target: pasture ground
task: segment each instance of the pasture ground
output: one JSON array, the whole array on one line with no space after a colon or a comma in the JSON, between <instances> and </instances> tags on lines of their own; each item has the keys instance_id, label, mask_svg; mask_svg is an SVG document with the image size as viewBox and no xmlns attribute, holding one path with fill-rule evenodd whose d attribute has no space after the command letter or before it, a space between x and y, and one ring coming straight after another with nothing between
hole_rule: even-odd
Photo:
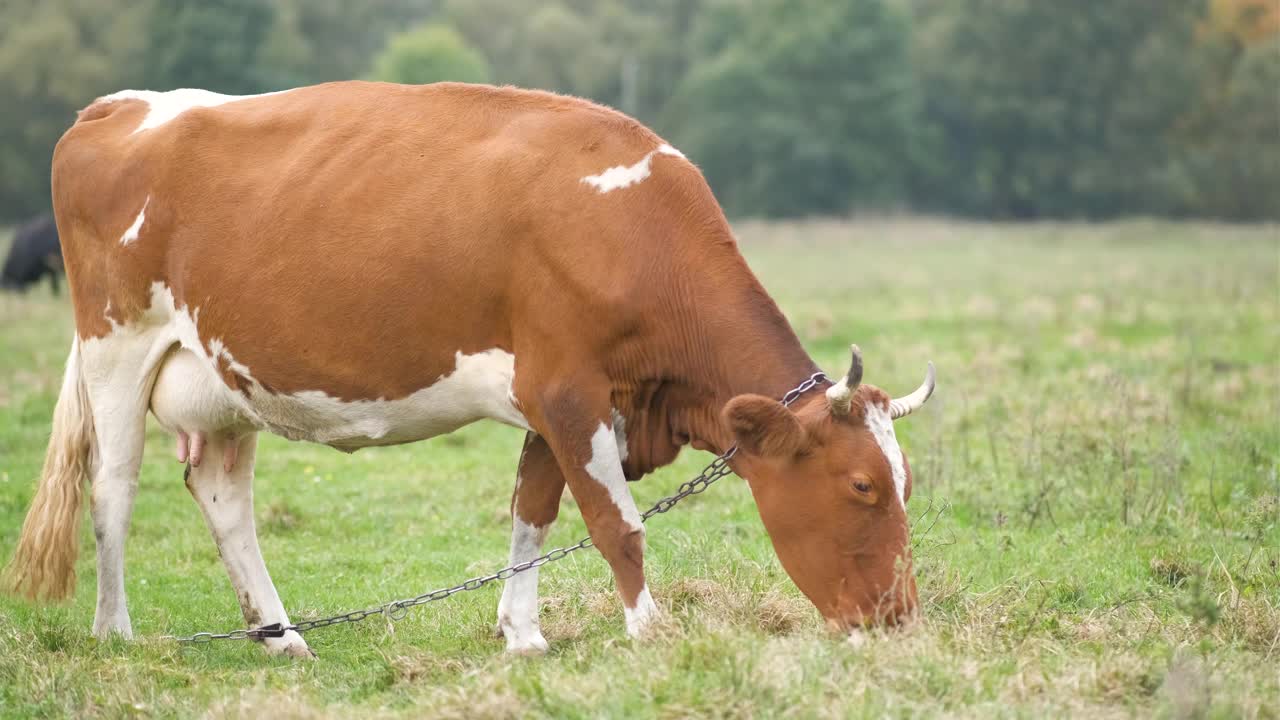
<instances>
[{"instance_id":1,"label":"pasture ground","mask_svg":"<svg viewBox=\"0 0 1280 720\"><path fill-rule=\"evenodd\" d=\"M492 631L499 590L489 588L417 610L392 627L380 619L311 633L317 662L270 659L246 641L183 649L156 636L240 627L240 613L211 540L182 482L170 439L151 425L128 554L127 585L137 642L97 641L90 636L94 599L93 537L85 522L77 594L66 606L39 607L0 598L0 717L682 717L1163 716L1278 717L1280 709L1280 229L1137 221L1096 225L1002 225L896 220L740 226L744 251L821 365L843 373L850 340L863 345L867 380L900 394L917 386L928 358L939 367L939 390L925 410L897 425L917 478L911 503L925 625L911 634L879 636L859 650L832 640L776 562L745 485L734 477L649 524L649 586L669 618L651 640L629 642L606 564L586 552L544 569L542 619L552 651L544 658L507 658ZM293 619L354 609L439 587L504 565L508 540L508 505L521 434L496 424L479 424L447 438L350 455L267 437L259 450L257 513L265 557ZM0 555L10 556L40 466L71 327L67 301L41 289L25 297L0 296ZM632 487L643 507L696 472L710 457L690 451L676 464ZM551 546L575 542L585 531L568 500Z\"/></svg>"}]
</instances>

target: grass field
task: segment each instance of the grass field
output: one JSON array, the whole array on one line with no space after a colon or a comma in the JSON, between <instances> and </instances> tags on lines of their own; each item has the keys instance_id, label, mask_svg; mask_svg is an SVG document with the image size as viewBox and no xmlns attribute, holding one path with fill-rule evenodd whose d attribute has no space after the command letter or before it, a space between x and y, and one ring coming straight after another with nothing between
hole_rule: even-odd
<instances>
[{"instance_id":1,"label":"grass field","mask_svg":"<svg viewBox=\"0 0 1280 720\"><path fill-rule=\"evenodd\" d=\"M928 358L938 364L939 390L924 411L897 424L917 481L911 502L924 624L911 633L879 636L859 650L831 639L772 554L744 482L734 477L649 524L649 585L668 618L652 639L629 642L605 562L590 551L544 569L542 623L552 651L544 658L508 658L492 632L499 590L489 588L416 610L393 627L381 619L309 633L316 662L271 659L245 641L183 649L157 636L240 627L240 611L197 508L185 490L169 438L151 426L128 553L127 585L137 642L96 642L89 633L95 600L92 538L86 522L76 599L56 608L0 598L0 716L126 717L618 717L1149 716L1280 717L1280 228L1132 222L1098 225L994 225L905 221L740 226L744 252L821 365L843 373L851 340L862 344L868 381L899 395L917 386ZM482 423L428 443L347 454L266 437L258 453L257 514L267 563L293 619L345 611L424 592L504 565L508 539L508 505L521 433ZM0 555L11 553L40 465L71 328L67 302L41 290L25 297L0 296ZM710 457L690 451L676 464L632 487L643 508L698 470ZM585 530L571 508L552 533L551 546L576 541Z\"/></svg>"}]
</instances>

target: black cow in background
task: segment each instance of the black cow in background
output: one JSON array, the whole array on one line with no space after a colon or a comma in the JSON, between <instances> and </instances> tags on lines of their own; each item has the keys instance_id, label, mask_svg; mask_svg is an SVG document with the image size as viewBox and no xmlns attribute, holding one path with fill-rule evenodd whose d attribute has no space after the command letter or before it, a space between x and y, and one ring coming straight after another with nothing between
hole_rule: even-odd
<instances>
[{"instance_id":1,"label":"black cow in background","mask_svg":"<svg viewBox=\"0 0 1280 720\"><path fill-rule=\"evenodd\" d=\"M11 247L0 275L0 289L23 291L47 275L55 294L59 294L59 276L64 271L57 229L52 215L42 215L24 224L16 230Z\"/></svg>"}]
</instances>

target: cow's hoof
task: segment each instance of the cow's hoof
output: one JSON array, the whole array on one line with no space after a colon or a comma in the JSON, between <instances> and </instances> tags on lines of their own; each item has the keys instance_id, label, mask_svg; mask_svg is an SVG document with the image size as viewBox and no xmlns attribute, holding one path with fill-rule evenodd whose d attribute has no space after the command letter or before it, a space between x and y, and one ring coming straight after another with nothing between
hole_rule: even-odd
<instances>
[{"instance_id":1,"label":"cow's hoof","mask_svg":"<svg viewBox=\"0 0 1280 720\"><path fill-rule=\"evenodd\" d=\"M512 625L499 624L496 629L496 635L506 638L506 653L514 655L533 656L545 654L550 647L537 626L518 628Z\"/></svg>"},{"instance_id":2,"label":"cow's hoof","mask_svg":"<svg viewBox=\"0 0 1280 720\"><path fill-rule=\"evenodd\" d=\"M508 641L506 651L509 654L523 656L538 656L546 654L549 649L549 645L540 632L535 631L532 635L524 638L522 642L518 642Z\"/></svg>"},{"instance_id":3,"label":"cow's hoof","mask_svg":"<svg viewBox=\"0 0 1280 720\"><path fill-rule=\"evenodd\" d=\"M661 612L649 593L646 586L638 596L635 608L624 608L627 634L631 639L641 639L650 635L654 625L661 616Z\"/></svg>"},{"instance_id":4,"label":"cow's hoof","mask_svg":"<svg viewBox=\"0 0 1280 720\"><path fill-rule=\"evenodd\" d=\"M94 629L94 636L101 641L107 641L113 638L119 638L128 641L133 640L133 634L130 626L126 624L122 626L106 626Z\"/></svg>"},{"instance_id":5,"label":"cow's hoof","mask_svg":"<svg viewBox=\"0 0 1280 720\"><path fill-rule=\"evenodd\" d=\"M133 634L130 619L126 612L113 617L108 617L96 614L92 633L100 640L107 640L113 637L117 637L127 640L133 640Z\"/></svg>"},{"instance_id":6,"label":"cow's hoof","mask_svg":"<svg viewBox=\"0 0 1280 720\"><path fill-rule=\"evenodd\" d=\"M299 659L312 659L317 657L316 653L312 650L298 633L294 631L289 631L281 638L267 638L263 641L268 654L272 656L284 656Z\"/></svg>"}]
</instances>

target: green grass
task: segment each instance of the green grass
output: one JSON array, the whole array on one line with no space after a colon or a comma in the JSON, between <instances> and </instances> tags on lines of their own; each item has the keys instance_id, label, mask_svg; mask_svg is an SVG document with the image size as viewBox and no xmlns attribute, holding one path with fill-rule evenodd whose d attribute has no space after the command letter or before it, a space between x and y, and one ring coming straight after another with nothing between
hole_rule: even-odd
<instances>
[{"instance_id":1,"label":"green grass","mask_svg":"<svg viewBox=\"0 0 1280 720\"><path fill-rule=\"evenodd\" d=\"M897 425L914 470L917 561L925 623L910 634L880 636L859 650L831 639L774 558L744 483L733 477L649 525L650 587L670 619L649 641L629 642L605 563L590 551L544 569L542 623L553 650L544 658L508 658L492 630L499 589L489 588L416 610L393 627L380 619L308 634L317 662L274 660L244 641L181 649L158 635L240 627L238 606L196 506L186 493L169 439L152 426L128 552L127 585L137 642L93 640L94 570L91 532L84 528L79 590L66 606L40 607L0 598L0 716L173 717L333 716L575 717L786 716L1280 716L1280 229L1137 222L1097 225L998 225L911 221L740 226L745 253L821 365L843 372L849 341L862 344L868 381L899 394L917 386L927 358L938 364L939 390L924 411ZM265 557L293 619L345 611L439 587L505 564L508 502L521 435L506 427L481 423L447 438L350 455L266 437L258 454L257 510ZM71 327L67 305L43 289L27 297L0 296L0 555L11 553L40 466ZM632 487L641 506L669 492L710 458L690 451L676 464ZM584 534L569 500L550 543L566 545Z\"/></svg>"}]
</instances>

